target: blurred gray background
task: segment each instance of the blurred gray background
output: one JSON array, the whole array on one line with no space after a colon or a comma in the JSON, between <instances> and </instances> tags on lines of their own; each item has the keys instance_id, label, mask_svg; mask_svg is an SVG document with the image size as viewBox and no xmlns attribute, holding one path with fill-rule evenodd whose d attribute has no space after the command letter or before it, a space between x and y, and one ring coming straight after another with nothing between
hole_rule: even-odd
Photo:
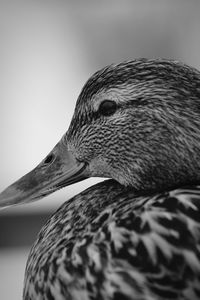
<instances>
[{"instance_id":1,"label":"blurred gray background","mask_svg":"<svg viewBox=\"0 0 200 300\"><path fill-rule=\"evenodd\" d=\"M98 69L110 63L138 57L161 57L177 59L200 69L200 0L104 0L100 1L88 0L53 0L28 0L0 0L0 138L1 142L0 153L0 190L4 189L8 185L26 173L43 159L61 137L67 129L71 118L77 97L83 85L90 75ZM66 200L81 190L97 181L97 179L90 179L85 182L76 184L33 204L10 209L0 212L0 298L6 300L21 300L24 269L29 249L35 238L36 234L48 216Z\"/></svg>"}]
</instances>

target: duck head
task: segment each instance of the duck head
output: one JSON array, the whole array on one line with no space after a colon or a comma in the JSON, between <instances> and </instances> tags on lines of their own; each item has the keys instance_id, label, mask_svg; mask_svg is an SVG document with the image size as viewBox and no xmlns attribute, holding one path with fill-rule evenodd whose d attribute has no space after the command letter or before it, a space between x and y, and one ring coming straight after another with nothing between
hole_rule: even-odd
<instances>
[{"instance_id":1,"label":"duck head","mask_svg":"<svg viewBox=\"0 0 200 300\"><path fill-rule=\"evenodd\" d=\"M2 192L0 196L0 206L7 206L38 199L47 195L58 189L89 177L102 177L111 178L126 186L130 186L137 192L160 191L180 186L199 182L200 176L200 74L197 70L177 62L159 59L157 60L140 59L109 66L95 73L86 83L77 101L74 114L68 130L61 140L41 163L34 169Z\"/></svg>"}]
</instances>

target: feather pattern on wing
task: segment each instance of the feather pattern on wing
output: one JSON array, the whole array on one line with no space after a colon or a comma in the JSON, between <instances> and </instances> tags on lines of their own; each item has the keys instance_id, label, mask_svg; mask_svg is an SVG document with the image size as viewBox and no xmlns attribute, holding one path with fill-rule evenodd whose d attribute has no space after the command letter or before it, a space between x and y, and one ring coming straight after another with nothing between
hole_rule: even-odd
<instances>
[{"instance_id":1,"label":"feather pattern on wing","mask_svg":"<svg viewBox=\"0 0 200 300\"><path fill-rule=\"evenodd\" d=\"M109 180L91 187L66 203L51 217L40 233L31 251L26 271L26 278L24 296L24 300L39 299L48 299L62 300L66 299L87 300L91 299L108 300L153 300L180 299L197 300L200 296L200 187L178 189L163 193L144 196L136 196L131 189L122 187L116 182Z\"/></svg>"}]
</instances>

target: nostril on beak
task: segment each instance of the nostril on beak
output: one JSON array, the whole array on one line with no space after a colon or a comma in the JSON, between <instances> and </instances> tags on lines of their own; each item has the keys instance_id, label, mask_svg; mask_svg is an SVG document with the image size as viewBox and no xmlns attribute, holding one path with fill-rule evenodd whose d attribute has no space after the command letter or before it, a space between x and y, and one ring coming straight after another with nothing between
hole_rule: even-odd
<instances>
[{"instance_id":1,"label":"nostril on beak","mask_svg":"<svg viewBox=\"0 0 200 300\"><path fill-rule=\"evenodd\" d=\"M50 154L45 158L44 163L46 165L52 163L54 161L55 155L51 153L52 154Z\"/></svg>"}]
</instances>

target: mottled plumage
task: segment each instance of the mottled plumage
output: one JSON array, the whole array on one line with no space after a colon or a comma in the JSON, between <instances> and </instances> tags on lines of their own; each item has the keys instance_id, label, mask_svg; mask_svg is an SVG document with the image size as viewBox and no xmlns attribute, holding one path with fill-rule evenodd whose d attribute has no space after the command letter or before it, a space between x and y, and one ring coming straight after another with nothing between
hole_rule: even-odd
<instances>
[{"instance_id":1,"label":"mottled plumage","mask_svg":"<svg viewBox=\"0 0 200 300\"><path fill-rule=\"evenodd\" d=\"M200 148L200 124L199 120L200 110L200 72L180 63L166 60L154 60L140 59L106 67L92 76L85 85L77 101L73 118L64 140L68 146L75 154L79 161L87 162L90 176L110 177L125 185L132 185L135 190L161 190L184 184L199 182L200 178L200 162L199 158ZM113 100L118 104L117 112L108 118L103 118L99 113L99 104L106 99Z\"/></svg>"},{"instance_id":2,"label":"mottled plumage","mask_svg":"<svg viewBox=\"0 0 200 300\"><path fill-rule=\"evenodd\" d=\"M126 188L114 181L110 180L98 184L90 188L66 202L61 207L49 220L40 233L31 251L27 265L24 295L24 300L39 299L66 299L87 300L91 299L108 300L112 299L119 300L135 299L140 300L173 299L196 300L200 298L200 187L190 188L143 196L136 196L131 188Z\"/></svg>"},{"instance_id":3,"label":"mottled plumage","mask_svg":"<svg viewBox=\"0 0 200 300\"><path fill-rule=\"evenodd\" d=\"M165 300L169 299L180 300L200 300L200 72L179 62L160 59L156 60L139 59L107 67L97 72L88 80L77 101L74 114L68 131L45 159L32 171L2 192L0 196L0 207L39 199L65 186L92 176L106 177L112 179L95 185L64 203L43 227L30 253L26 269L24 288L24 300Z\"/></svg>"}]
</instances>

